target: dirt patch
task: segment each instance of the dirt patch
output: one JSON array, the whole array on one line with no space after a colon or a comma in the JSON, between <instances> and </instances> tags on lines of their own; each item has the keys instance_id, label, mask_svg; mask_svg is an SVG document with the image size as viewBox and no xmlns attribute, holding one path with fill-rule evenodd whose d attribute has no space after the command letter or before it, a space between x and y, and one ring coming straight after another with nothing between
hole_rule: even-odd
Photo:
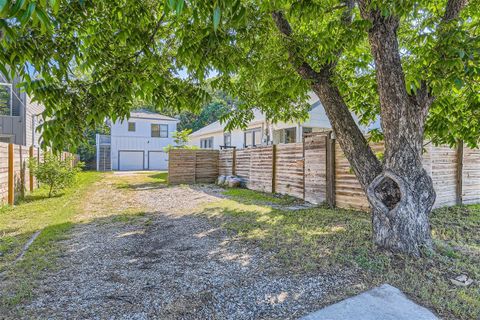
<instances>
[{"instance_id":1,"label":"dirt patch","mask_svg":"<svg viewBox=\"0 0 480 320\"><path fill-rule=\"evenodd\" d=\"M221 190L207 186L201 187L152 185L140 177L128 175L120 176L110 175L98 183L96 191L92 191L79 224L74 229L70 238L62 242L65 252L60 261L62 268L58 271L45 274L39 282L34 301L17 307L15 317L34 318L44 318L147 319L151 318L172 319L249 319L270 318L293 319L317 309L336 288L350 285L351 275L340 272L333 274L283 274L272 263L270 254L250 244L234 240L224 229L193 213L203 204L219 200Z\"/></svg>"}]
</instances>

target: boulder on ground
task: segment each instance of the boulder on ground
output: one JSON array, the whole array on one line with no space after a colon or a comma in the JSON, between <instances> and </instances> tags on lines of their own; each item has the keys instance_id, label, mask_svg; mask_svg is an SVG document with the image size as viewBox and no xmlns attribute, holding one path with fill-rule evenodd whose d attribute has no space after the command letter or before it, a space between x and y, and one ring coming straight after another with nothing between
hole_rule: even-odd
<instances>
[{"instance_id":1,"label":"boulder on ground","mask_svg":"<svg viewBox=\"0 0 480 320\"><path fill-rule=\"evenodd\" d=\"M227 179L228 185L228 187L233 188L237 188L241 186L242 180L240 178L236 177L229 177L228 181Z\"/></svg>"},{"instance_id":2,"label":"boulder on ground","mask_svg":"<svg viewBox=\"0 0 480 320\"><path fill-rule=\"evenodd\" d=\"M217 185L220 185L221 186L225 184L226 178L224 175L222 175L218 177L217 181Z\"/></svg>"}]
</instances>

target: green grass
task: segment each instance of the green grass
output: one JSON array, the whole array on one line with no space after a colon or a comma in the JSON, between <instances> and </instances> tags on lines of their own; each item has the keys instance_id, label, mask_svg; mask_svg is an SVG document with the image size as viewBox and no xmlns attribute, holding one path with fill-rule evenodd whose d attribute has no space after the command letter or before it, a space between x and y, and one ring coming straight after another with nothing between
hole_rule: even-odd
<instances>
[{"instance_id":1,"label":"green grass","mask_svg":"<svg viewBox=\"0 0 480 320\"><path fill-rule=\"evenodd\" d=\"M223 194L228 196L233 199L246 203L256 203L282 205L291 205L299 201L297 199L287 195L275 194L259 192L247 189L234 188L225 190Z\"/></svg>"},{"instance_id":2,"label":"green grass","mask_svg":"<svg viewBox=\"0 0 480 320\"><path fill-rule=\"evenodd\" d=\"M341 298L382 283L389 283L398 287L420 303L435 310L444 319L476 319L480 314L480 291L477 284L473 284L466 288L454 286L449 280L461 274L465 274L477 281L480 281L480 206L458 207L435 210L431 216L432 232L437 248L435 252L421 258L415 258L378 251L372 243L370 215L366 213L336 209L317 208L295 211L277 210L265 204L264 194L253 195L253 193L231 189L226 192L230 199L206 205L202 213L215 222L221 224L240 239L253 242L272 253L282 272L327 272L335 273L339 270L349 270L355 273L360 285L352 291L345 289ZM246 195L245 200L239 200L242 194ZM256 198L261 199L257 204L253 203Z\"/></svg>"},{"instance_id":3,"label":"green grass","mask_svg":"<svg viewBox=\"0 0 480 320\"><path fill-rule=\"evenodd\" d=\"M5 272L12 281L7 284L9 295L5 295L0 298L0 311L5 307L13 306L31 295L33 287L32 282L42 270L54 267L56 258L59 253L58 246L58 241L64 238L67 232L75 224L74 217L79 211L81 205L90 186L99 179L100 174L95 172L81 172L74 187L68 189L62 194L56 197L48 198L48 190L41 188L22 200L14 207L4 207L0 209L0 250L2 254L0 258L0 272ZM13 265L13 262L27 241L37 230L42 230L40 234L30 247L22 259Z\"/></svg>"}]
</instances>

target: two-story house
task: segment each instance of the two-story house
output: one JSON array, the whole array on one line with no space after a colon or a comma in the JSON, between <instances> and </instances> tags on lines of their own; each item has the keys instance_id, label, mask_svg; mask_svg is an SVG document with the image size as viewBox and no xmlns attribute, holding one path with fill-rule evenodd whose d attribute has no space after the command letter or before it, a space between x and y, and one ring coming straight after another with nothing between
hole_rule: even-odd
<instances>
[{"instance_id":1,"label":"two-story house","mask_svg":"<svg viewBox=\"0 0 480 320\"><path fill-rule=\"evenodd\" d=\"M41 123L42 119L41 115L45 108L43 105L33 101L27 94L18 88L18 84L21 80L17 77L12 81L7 81L6 77L0 73L0 142L11 143L28 146L33 145L38 147L41 137L41 133L36 130Z\"/></svg>"},{"instance_id":2,"label":"two-story house","mask_svg":"<svg viewBox=\"0 0 480 320\"><path fill-rule=\"evenodd\" d=\"M176 130L179 120L153 112L146 110L137 110L130 113L130 119L119 120L111 124L110 136L97 135L97 170L103 171L112 170L119 170L123 171L132 170L164 170L168 169L168 154L164 151L164 147L174 144L173 134Z\"/></svg>"}]
</instances>

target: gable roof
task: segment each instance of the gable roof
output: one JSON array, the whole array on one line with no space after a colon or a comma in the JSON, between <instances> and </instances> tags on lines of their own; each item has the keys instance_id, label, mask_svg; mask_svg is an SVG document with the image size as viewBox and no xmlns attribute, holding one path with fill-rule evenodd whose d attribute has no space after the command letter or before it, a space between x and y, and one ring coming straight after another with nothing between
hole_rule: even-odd
<instances>
[{"instance_id":1,"label":"gable roof","mask_svg":"<svg viewBox=\"0 0 480 320\"><path fill-rule=\"evenodd\" d=\"M179 120L172 117L166 116L149 110L141 109L137 109L139 110L135 110L130 113L130 118L145 119L163 120L176 121L178 122Z\"/></svg>"}]
</instances>

